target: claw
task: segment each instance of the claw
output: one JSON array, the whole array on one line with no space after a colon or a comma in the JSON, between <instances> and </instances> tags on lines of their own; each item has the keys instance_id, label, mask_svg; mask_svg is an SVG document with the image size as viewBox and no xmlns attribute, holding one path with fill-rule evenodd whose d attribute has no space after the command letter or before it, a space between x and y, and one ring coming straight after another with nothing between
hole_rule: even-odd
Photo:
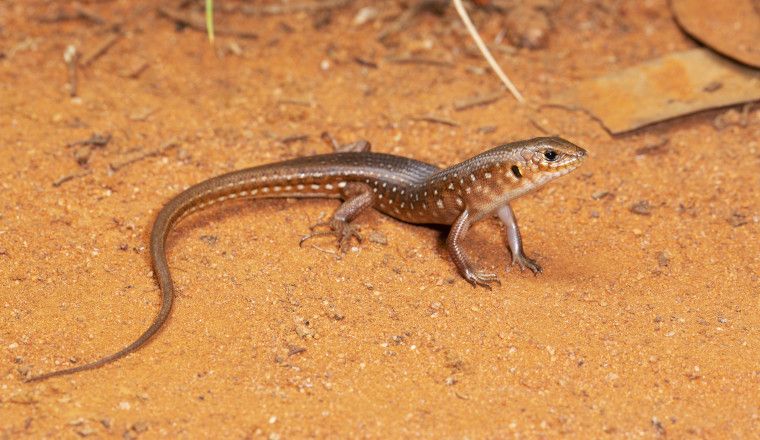
<instances>
[{"instance_id":1,"label":"claw","mask_svg":"<svg viewBox=\"0 0 760 440\"><path fill-rule=\"evenodd\" d=\"M302 237L298 246L302 246L304 242L312 238L327 235L332 235L337 238L340 251L344 253L347 252L351 242L351 238L355 237L360 244L362 241L362 237L358 232L357 228L346 222L334 219L328 222L320 222L310 227L311 233ZM313 231L316 229L321 227L327 227L330 229L326 231Z\"/></svg>"},{"instance_id":2,"label":"claw","mask_svg":"<svg viewBox=\"0 0 760 440\"><path fill-rule=\"evenodd\" d=\"M470 272L468 271L465 275L466 280L471 283L474 287L481 286L489 290L493 289L490 283L501 284L496 274L479 271L475 272Z\"/></svg>"},{"instance_id":3,"label":"claw","mask_svg":"<svg viewBox=\"0 0 760 440\"><path fill-rule=\"evenodd\" d=\"M520 255L514 256L513 254L512 264L518 264L522 271L523 271L527 268L531 270L536 275L542 272L541 266L534 260L524 255Z\"/></svg>"}]
</instances>

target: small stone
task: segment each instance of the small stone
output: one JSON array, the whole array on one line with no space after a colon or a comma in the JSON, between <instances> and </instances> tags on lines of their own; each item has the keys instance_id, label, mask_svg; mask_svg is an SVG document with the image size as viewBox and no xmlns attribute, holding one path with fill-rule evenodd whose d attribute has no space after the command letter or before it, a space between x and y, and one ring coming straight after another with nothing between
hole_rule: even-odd
<instances>
[{"instance_id":1,"label":"small stone","mask_svg":"<svg viewBox=\"0 0 760 440\"><path fill-rule=\"evenodd\" d=\"M522 47L530 49L538 49L546 47L548 40L550 25L549 20L544 11L519 3L509 13L506 19L505 26L508 31L508 39L515 47Z\"/></svg>"},{"instance_id":2,"label":"small stone","mask_svg":"<svg viewBox=\"0 0 760 440\"><path fill-rule=\"evenodd\" d=\"M359 10L356 14L353 19L353 25L358 27L364 24L377 18L379 14L378 9L371 6L365 6Z\"/></svg>"},{"instance_id":3,"label":"small stone","mask_svg":"<svg viewBox=\"0 0 760 440\"><path fill-rule=\"evenodd\" d=\"M728 219L729 224L733 227L738 227L746 224L749 222L748 215L742 212L737 210L738 211L733 211L731 215Z\"/></svg>"},{"instance_id":4,"label":"small stone","mask_svg":"<svg viewBox=\"0 0 760 440\"><path fill-rule=\"evenodd\" d=\"M371 243L374 243L382 245L386 245L388 244L388 240L386 236L380 232L376 231L372 231L369 235L368 238Z\"/></svg>"},{"instance_id":5,"label":"small stone","mask_svg":"<svg viewBox=\"0 0 760 440\"><path fill-rule=\"evenodd\" d=\"M309 326L309 322L301 319L297 319L295 325L295 330L299 337L304 338L313 337L315 333L315 330Z\"/></svg>"},{"instance_id":6,"label":"small stone","mask_svg":"<svg viewBox=\"0 0 760 440\"><path fill-rule=\"evenodd\" d=\"M614 196L611 192L604 190L601 190L594 192L591 196L593 200L599 200L605 198L613 198Z\"/></svg>"},{"instance_id":7,"label":"small stone","mask_svg":"<svg viewBox=\"0 0 760 440\"><path fill-rule=\"evenodd\" d=\"M670 261L670 257L668 252L666 251L662 251L657 253L657 261L659 266L664 268L668 266Z\"/></svg>"},{"instance_id":8,"label":"small stone","mask_svg":"<svg viewBox=\"0 0 760 440\"><path fill-rule=\"evenodd\" d=\"M642 200L633 204L630 208L631 212L638 215L647 216L651 215L651 210L652 208L648 200Z\"/></svg>"},{"instance_id":9,"label":"small stone","mask_svg":"<svg viewBox=\"0 0 760 440\"><path fill-rule=\"evenodd\" d=\"M200 235L199 239L209 245L215 245L218 241L218 237L213 235Z\"/></svg>"}]
</instances>

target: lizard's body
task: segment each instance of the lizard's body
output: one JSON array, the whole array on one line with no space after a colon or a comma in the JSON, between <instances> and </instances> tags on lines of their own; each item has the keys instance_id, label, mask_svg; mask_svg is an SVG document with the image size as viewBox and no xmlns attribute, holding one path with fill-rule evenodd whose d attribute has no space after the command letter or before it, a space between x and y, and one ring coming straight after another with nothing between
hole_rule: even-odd
<instances>
[{"instance_id":1,"label":"lizard's body","mask_svg":"<svg viewBox=\"0 0 760 440\"><path fill-rule=\"evenodd\" d=\"M135 351L156 333L168 317L175 296L165 252L166 239L173 226L184 217L212 205L236 198L306 197L339 198L345 200L327 225L337 237L344 251L353 236L358 236L349 223L364 210L371 207L400 220L411 223L452 225L447 244L451 257L464 278L474 285L488 286L497 280L495 275L474 270L460 245L471 224L489 215L498 215L506 226L508 245L515 263L539 273L541 267L524 255L519 230L508 202L576 168L585 157L584 150L560 138L537 138L500 146L446 169L415 160L392 155L365 151L327 154L294 159L232 172L212 178L192 186L175 197L162 208L155 221L151 235L150 250L154 272L162 293L161 309L151 325L139 338L118 352L90 363L33 377L28 380L34 381L96 368Z\"/></svg>"}]
</instances>

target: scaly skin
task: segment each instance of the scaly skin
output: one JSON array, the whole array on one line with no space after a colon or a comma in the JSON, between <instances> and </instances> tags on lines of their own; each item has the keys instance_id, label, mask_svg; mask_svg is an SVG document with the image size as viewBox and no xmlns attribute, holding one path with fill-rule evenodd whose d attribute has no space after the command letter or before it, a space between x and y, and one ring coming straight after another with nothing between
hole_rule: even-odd
<instances>
[{"instance_id":1,"label":"scaly skin","mask_svg":"<svg viewBox=\"0 0 760 440\"><path fill-rule=\"evenodd\" d=\"M350 222L368 208L373 208L402 221L410 223L452 225L446 244L450 255L461 275L471 284L487 287L498 280L495 274L482 272L473 267L462 248L464 237L473 223L487 216L496 215L504 222L507 230L507 243L515 263L536 273L541 271L540 266L524 254L518 226L509 202L576 168L585 159L586 151L560 137L539 138L502 145L446 169L411 159L386 154L369 152L369 143L355 144L360 151L344 152L306 157L240 170L215 177L194 185L173 198L159 212L152 230L150 246L153 267L162 295L162 305L155 319L146 331L132 343L115 353L90 363L32 377L27 381L37 381L97 368L125 356L141 347L162 327L170 312L174 297L174 290L165 252L166 239L173 226L186 216L215 204L238 198L306 197L339 198L344 200L330 221L324 224L329 229L307 235L304 240L318 235L331 234L338 238L340 249L345 252L352 237L359 237Z\"/></svg>"}]
</instances>

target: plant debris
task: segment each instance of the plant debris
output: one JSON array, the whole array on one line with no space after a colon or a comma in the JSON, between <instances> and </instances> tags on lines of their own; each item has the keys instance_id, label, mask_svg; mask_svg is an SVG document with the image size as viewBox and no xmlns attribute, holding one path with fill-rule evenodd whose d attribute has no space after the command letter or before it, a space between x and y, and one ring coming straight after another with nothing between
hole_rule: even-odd
<instances>
[{"instance_id":1,"label":"plant debris","mask_svg":"<svg viewBox=\"0 0 760 440\"><path fill-rule=\"evenodd\" d=\"M554 97L551 106L585 110L600 121L611 133L617 134L676 117L714 108L754 101L760 99L760 70L753 69L734 63L707 50L699 48L670 54L603 76L583 81ZM715 84L721 85L717 90Z\"/></svg>"}]
</instances>

